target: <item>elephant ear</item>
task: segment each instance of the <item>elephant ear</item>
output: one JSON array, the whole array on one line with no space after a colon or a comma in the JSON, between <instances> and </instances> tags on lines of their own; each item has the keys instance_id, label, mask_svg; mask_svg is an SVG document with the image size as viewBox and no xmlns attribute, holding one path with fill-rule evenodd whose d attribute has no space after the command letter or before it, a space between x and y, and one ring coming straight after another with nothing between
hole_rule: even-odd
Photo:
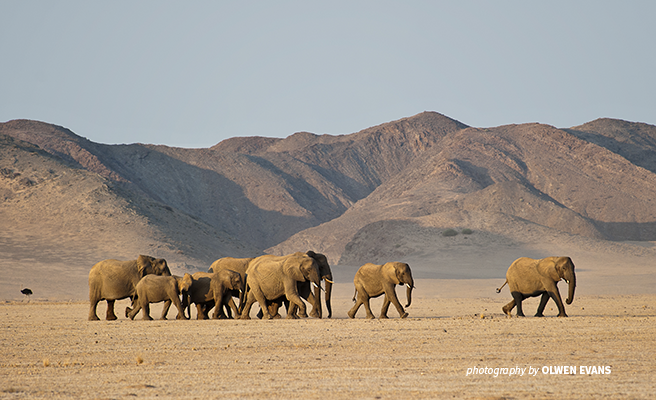
<instances>
[{"instance_id":1,"label":"elephant ear","mask_svg":"<svg viewBox=\"0 0 656 400\"><path fill-rule=\"evenodd\" d=\"M314 261L308 257L305 256L301 257L289 257L285 262L285 270L288 275L293 279L300 282L307 281L306 277L309 273L308 269L309 269Z\"/></svg>"},{"instance_id":2,"label":"elephant ear","mask_svg":"<svg viewBox=\"0 0 656 400\"><path fill-rule=\"evenodd\" d=\"M152 268L152 262L153 258L149 256L143 255L139 255L137 261L137 268L139 272L140 278L142 278L146 275L148 274L148 268Z\"/></svg>"},{"instance_id":3,"label":"elephant ear","mask_svg":"<svg viewBox=\"0 0 656 400\"><path fill-rule=\"evenodd\" d=\"M397 281L397 284L401 285L404 280L404 275L406 271L407 268L409 268L408 265L403 263L398 262L394 265L395 269L395 273Z\"/></svg>"}]
</instances>

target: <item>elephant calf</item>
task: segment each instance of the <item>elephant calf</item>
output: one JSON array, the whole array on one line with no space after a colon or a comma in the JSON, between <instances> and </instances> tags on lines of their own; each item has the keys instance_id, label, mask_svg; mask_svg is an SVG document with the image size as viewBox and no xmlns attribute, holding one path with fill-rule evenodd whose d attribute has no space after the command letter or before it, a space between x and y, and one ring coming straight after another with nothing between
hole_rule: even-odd
<instances>
[{"instance_id":1,"label":"elephant calf","mask_svg":"<svg viewBox=\"0 0 656 400\"><path fill-rule=\"evenodd\" d=\"M172 301L178 310L177 319L187 319L180 301L180 294L188 291L192 283L192 279L191 275L186 273L183 277L151 275L147 275L139 281L136 287L136 298L133 302L133 310L126 306L126 317L133 319L140 310L143 309L143 320L151 320L149 304L166 301L160 319L165 320Z\"/></svg>"},{"instance_id":2,"label":"elephant calf","mask_svg":"<svg viewBox=\"0 0 656 400\"><path fill-rule=\"evenodd\" d=\"M354 318L360 306L364 304L366 312L366 318L373 319L374 315L370 309L369 299L385 294L385 298L382 306L380 318L382 319L387 318L387 313L390 303L394 304L401 318L405 318L409 315L404 310L399 301L395 291L395 285L403 285L407 286L407 302L406 307L409 307L411 303L411 294L414 287L414 283L411 271L408 264L399 262L390 262L383 265L377 265L369 263L362 266L357 272L354 279L355 291L353 299L356 303L348 313L349 318Z\"/></svg>"},{"instance_id":3,"label":"elephant calf","mask_svg":"<svg viewBox=\"0 0 656 400\"><path fill-rule=\"evenodd\" d=\"M549 257L542 259L534 259L523 257L514 261L508 269L506 276L506 282L497 290L497 294L508 283L513 300L502 308L504 313L510 316L513 308L517 305L517 316L523 317L522 301L526 298L542 296L535 317L542 317L547 301L551 298L556 302L559 312L558 317L567 317L557 284L563 278L569 285L568 297L565 302L570 305L573 301L576 284L575 266L569 257Z\"/></svg>"}]
</instances>

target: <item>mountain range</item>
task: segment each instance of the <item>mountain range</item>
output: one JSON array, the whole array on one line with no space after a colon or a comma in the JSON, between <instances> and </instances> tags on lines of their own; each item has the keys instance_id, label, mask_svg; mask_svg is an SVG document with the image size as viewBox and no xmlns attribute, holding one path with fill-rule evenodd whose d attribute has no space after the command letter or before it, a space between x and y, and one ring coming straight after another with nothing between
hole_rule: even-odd
<instances>
[{"instance_id":1,"label":"mountain range","mask_svg":"<svg viewBox=\"0 0 656 400\"><path fill-rule=\"evenodd\" d=\"M411 260L422 277L502 277L506 267L521 251L537 256L559 250L651 257L656 254L651 245L656 237L656 125L604 118L566 129L535 123L477 129L435 112L426 112L345 135L317 135L302 131L286 138L238 137L225 140L210 148L191 149L145 144L110 145L93 142L60 126L29 120L15 120L0 124L0 267L0 291L5 292L32 281L39 270L57 271L58 287L64 287L70 278L77 288L95 262L106 258L133 259L140 253L166 258L175 270L205 270L216 258L280 254L311 249L326 254L332 265L360 265L365 262ZM484 271L467 267L483 263L489 254L499 254L502 261ZM75 288L70 297L84 298L86 294Z\"/></svg>"}]
</instances>

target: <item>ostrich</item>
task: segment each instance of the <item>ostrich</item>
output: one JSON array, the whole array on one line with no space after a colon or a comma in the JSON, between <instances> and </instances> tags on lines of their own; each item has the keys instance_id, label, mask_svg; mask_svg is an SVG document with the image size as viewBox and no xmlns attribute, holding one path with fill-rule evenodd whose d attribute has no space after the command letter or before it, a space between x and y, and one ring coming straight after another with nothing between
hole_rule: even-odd
<instances>
[{"instance_id":1,"label":"ostrich","mask_svg":"<svg viewBox=\"0 0 656 400\"><path fill-rule=\"evenodd\" d=\"M23 288L22 290L21 288L21 293L25 295L28 299L28 303L29 301L29 296L33 294L32 290L28 288Z\"/></svg>"}]
</instances>

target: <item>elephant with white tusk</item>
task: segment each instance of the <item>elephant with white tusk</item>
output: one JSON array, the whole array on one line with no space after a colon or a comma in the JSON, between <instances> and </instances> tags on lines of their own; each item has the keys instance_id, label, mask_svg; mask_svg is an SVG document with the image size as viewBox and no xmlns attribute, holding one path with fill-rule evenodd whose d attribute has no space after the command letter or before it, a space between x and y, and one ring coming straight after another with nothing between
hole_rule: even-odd
<instances>
[{"instance_id":1,"label":"elephant with white tusk","mask_svg":"<svg viewBox=\"0 0 656 400\"><path fill-rule=\"evenodd\" d=\"M569 285L567 304L571 304L574 298L576 283L575 267L570 257L549 257L542 259L534 259L523 257L514 261L508 269L506 276L506 282L497 290L497 294L508 283L513 300L502 308L505 314L511 316L512 309L517 305L517 316L523 317L522 302L524 298L542 296L535 316L540 318L550 297L557 305L559 312L558 317L567 317L557 284L561 279L565 280Z\"/></svg>"},{"instance_id":2,"label":"elephant with white tusk","mask_svg":"<svg viewBox=\"0 0 656 400\"><path fill-rule=\"evenodd\" d=\"M371 310L369 300L384 294L385 297L381 311L380 319L388 318L387 313L390 303L395 305L401 318L406 318L408 314L401 305L396 294L395 289L395 285L402 285L406 286L407 303L405 307L409 307L411 303L411 295L414 288L414 282L409 264L398 262L389 262L382 265L377 265L369 263L362 266L357 272L354 278L355 292L353 299L355 304L348 313L349 318L354 318L360 306L364 304L366 312L366 318L373 319L374 315Z\"/></svg>"},{"instance_id":3,"label":"elephant with white tusk","mask_svg":"<svg viewBox=\"0 0 656 400\"><path fill-rule=\"evenodd\" d=\"M267 255L258 257L251 262L246 273L247 294L245 306L241 314L241 319L250 319L250 310L253 304L257 301L262 309L264 319L271 319L272 315L268 311L267 303L283 296L292 303L299 307L299 316L306 316L306 306L298 292L298 282L309 281L320 287L320 275L318 265L314 259L302 253L285 256L275 256ZM289 313L286 318L295 318L294 314Z\"/></svg>"},{"instance_id":4,"label":"elephant with white tusk","mask_svg":"<svg viewBox=\"0 0 656 400\"><path fill-rule=\"evenodd\" d=\"M288 256L298 256L307 255L315 260L318 266L321 279L325 282L325 290L314 283L309 281L297 282L298 294L313 306L309 316L316 318L322 318L323 314L322 308L320 291L324 291L325 295L325 303L328 314L327 318L332 318L332 305L331 300L332 286L334 283L331 269L329 264L325 255L311 251L304 253L296 252ZM267 303L269 304L269 313L275 318L279 318L278 309L283 303L287 307L288 313L294 316L298 315L298 309L294 304L290 304L284 296ZM314 293L311 287L315 288Z\"/></svg>"}]
</instances>

